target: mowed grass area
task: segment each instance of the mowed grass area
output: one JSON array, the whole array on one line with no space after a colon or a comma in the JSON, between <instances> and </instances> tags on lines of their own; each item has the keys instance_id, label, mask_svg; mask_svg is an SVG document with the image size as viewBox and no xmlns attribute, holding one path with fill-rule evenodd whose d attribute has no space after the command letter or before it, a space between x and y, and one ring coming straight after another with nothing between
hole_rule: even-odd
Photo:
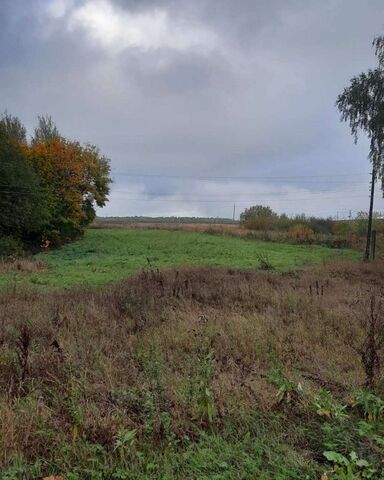
<instances>
[{"instance_id":1,"label":"mowed grass area","mask_svg":"<svg viewBox=\"0 0 384 480\"><path fill-rule=\"evenodd\" d=\"M146 267L159 268L192 265L207 265L243 269L255 269L260 267L260 255L266 258L277 271L287 271L299 268L306 264L323 262L333 258L354 260L360 258L360 253L352 250L337 250L318 245L306 246L257 241L223 236L217 236L200 233L180 231L112 229L91 229L86 231L84 238L60 249L39 254L35 258L44 262L45 268L34 272L26 272L6 273L0 274L0 287L22 285L53 288L90 287L102 286L124 278Z\"/></svg>"}]
</instances>

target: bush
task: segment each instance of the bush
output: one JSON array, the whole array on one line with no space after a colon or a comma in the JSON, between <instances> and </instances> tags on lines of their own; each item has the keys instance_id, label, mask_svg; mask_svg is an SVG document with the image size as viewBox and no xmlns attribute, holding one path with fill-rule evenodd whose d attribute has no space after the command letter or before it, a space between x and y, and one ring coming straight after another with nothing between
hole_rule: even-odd
<instances>
[{"instance_id":1,"label":"bush","mask_svg":"<svg viewBox=\"0 0 384 480\"><path fill-rule=\"evenodd\" d=\"M288 240L293 241L300 244L312 244L315 240L315 235L312 229L303 224L297 224L290 228L287 234Z\"/></svg>"},{"instance_id":2,"label":"bush","mask_svg":"<svg viewBox=\"0 0 384 480\"><path fill-rule=\"evenodd\" d=\"M247 220L244 224L247 229L259 231L267 231L272 229L273 227L273 221L271 218L263 217L255 217Z\"/></svg>"},{"instance_id":3,"label":"bush","mask_svg":"<svg viewBox=\"0 0 384 480\"><path fill-rule=\"evenodd\" d=\"M10 236L2 236L0 239L0 258L7 258L21 256L23 253L23 249L21 241Z\"/></svg>"},{"instance_id":4,"label":"bush","mask_svg":"<svg viewBox=\"0 0 384 480\"><path fill-rule=\"evenodd\" d=\"M333 224L332 229L332 233L337 237L342 238L346 238L348 235L350 231L351 227L351 223L348 221L335 221Z\"/></svg>"},{"instance_id":5,"label":"bush","mask_svg":"<svg viewBox=\"0 0 384 480\"><path fill-rule=\"evenodd\" d=\"M262 230L266 231L271 229L278 218L277 214L268 206L257 205L249 208L244 211L240 216L240 220L243 225L247 228L253 230Z\"/></svg>"},{"instance_id":6,"label":"bush","mask_svg":"<svg viewBox=\"0 0 384 480\"><path fill-rule=\"evenodd\" d=\"M352 245L351 240L350 242L347 238L343 238L338 237L334 238L331 238L327 240L326 244L328 247L337 249L350 248Z\"/></svg>"}]
</instances>

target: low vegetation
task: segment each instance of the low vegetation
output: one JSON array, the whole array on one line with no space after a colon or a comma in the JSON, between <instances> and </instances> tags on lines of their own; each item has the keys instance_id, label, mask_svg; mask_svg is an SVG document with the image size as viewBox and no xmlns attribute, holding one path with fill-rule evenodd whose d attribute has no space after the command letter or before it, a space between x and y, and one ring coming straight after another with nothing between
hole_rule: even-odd
<instances>
[{"instance_id":1,"label":"low vegetation","mask_svg":"<svg viewBox=\"0 0 384 480\"><path fill-rule=\"evenodd\" d=\"M331 265L307 268L300 273L269 274L261 272L208 267L181 268L162 271L149 268L129 279L98 291L42 292L0 292L0 458L1 478L5 480L34 479L50 475L60 475L69 480L124 479L336 479L384 478L382 458L384 449L383 300L384 264L335 263Z\"/></svg>"},{"instance_id":2,"label":"low vegetation","mask_svg":"<svg viewBox=\"0 0 384 480\"><path fill-rule=\"evenodd\" d=\"M289 217L284 214L279 215L269 208L261 205L257 205L246 209L241 215L239 223L231 220L206 218L197 219L193 218L152 218L148 217L98 218L92 223L91 228L113 228L183 230L203 232L214 235L227 235L257 240L307 245L315 244L327 246L333 248L348 248L363 249L365 244L368 224L368 214L362 211L357 213L354 217L347 220L337 220L333 218L321 218L313 216L297 215ZM384 225L383 214L374 211L373 222L373 228L376 233L376 254L383 250L384 240Z\"/></svg>"},{"instance_id":3,"label":"low vegetation","mask_svg":"<svg viewBox=\"0 0 384 480\"><path fill-rule=\"evenodd\" d=\"M247 208L241 215L240 223L246 230L263 235L267 239L278 241L286 241L299 244L322 244L337 248L343 247L356 248L362 247L366 237L368 225L368 214L362 211L347 220L337 220L333 218L321 218L313 216L299 215L289 217L285 214L279 215L267 206L258 205ZM374 212L373 219L373 229L376 231L378 242L382 244L384 240L384 224L383 215L378 212Z\"/></svg>"},{"instance_id":4,"label":"low vegetation","mask_svg":"<svg viewBox=\"0 0 384 480\"><path fill-rule=\"evenodd\" d=\"M114 281L122 279L146 267L170 267L186 265L207 265L254 269L261 268L260 255L277 271L297 269L308 263L320 263L334 258L356 259L360 258L360 253L352 250L336 250L321 246L292 245L250 240L217 235L211 236L200 233L179 231L124 229L94 229L86 231L84 238L80 241L65 245L60 250L53 250L38 255L30 263L38 261L46 267L29 271L12 267L0 269L0 286L14 289L24 285L28 285L39 288L70 288L74 286L101 286Z\"/></svg>"}]
</instances>

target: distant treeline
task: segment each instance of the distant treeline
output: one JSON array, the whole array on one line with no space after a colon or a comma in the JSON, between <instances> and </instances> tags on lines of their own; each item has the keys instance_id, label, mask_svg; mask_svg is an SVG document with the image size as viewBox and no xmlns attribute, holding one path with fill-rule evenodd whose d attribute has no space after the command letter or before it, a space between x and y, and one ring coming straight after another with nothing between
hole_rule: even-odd
<instances>
[{"instance_id":1,"label":"distant treeline","mask_svg":"<svg viewBox=\"0 0 384 480\"><path fill-rule=\"evenodd\" d=\"M175 216L167 217L158 217L136 216L132 216L128 217L96 217L94 224L103 224L107 223L114 224L123 224L146 223L163 223L186 224L238 224L238 221L233 221L232 219L216 217L179 217Z\"/></svg>"},{"instance_id":2,"label":"distant treeline","mask_svg":"<svg viewBox=\"0 0 384 480\"><path fill-rule=\"evenodd\" d=\"M269 206L257 205L245 209L240 217L241 226L253 232L275 233L274 237L297 243L325 243L331 246L345 246L354 247L360 245L360 239L366 235L368 222L368 214L362 211L358 212L354 217L347 220L336 220L330 217L326 218L311 216L307 216L303 214L289 217L285 214L280 215L273 211ZM384 235L384 222L383 215L378 212L374 212L373 219L373 227L381 237Z\"/></svg>"},{"instance_id":3,"label":"distant treeline","mask_svg":"<svg viewBox=\"0 0 384 480\"><path fill-rule=\"evenodd\" d=\"M368 216L367 212L361 211L347 220L337 220L331 217L324 218L302 214L291 216L284 214L278 214L272 210L269 206L259 205L255 205L244 210L240 216L240 223L245 227L251 230L271 231L287 231L298 225L303 225L310 229L317 234L334 234L338 235L346 233L352 229L356 234L361 235L365 234L367 229ZM375 226L380 232L384 231L384 224L383 215L379 212L374 212L373 217Z\"/></svg>"}]
</instances>

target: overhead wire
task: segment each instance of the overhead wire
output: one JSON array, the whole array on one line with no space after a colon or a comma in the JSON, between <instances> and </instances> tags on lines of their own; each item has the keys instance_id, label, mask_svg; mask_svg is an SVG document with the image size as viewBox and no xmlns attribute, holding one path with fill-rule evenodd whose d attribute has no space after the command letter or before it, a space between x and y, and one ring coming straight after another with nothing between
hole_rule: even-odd
<instances>
[{"instance_id":1,"label":"overhead wire","mask_svg":"<svg viewBox=\"0 0 384 480\"><path fill-rule=\"evenodd\" d=\"M155 173L154 174L131 172L118 172L111 172L116 175L135 177L143 177L166 178L175 178L198 179L212 179L233 180L268 179L287 179L310 178L346 177L357 177L368 176L370 173L352 173L344 174L334 173L319 175L298 175L280 176L282 175L275 176L271 175L263 176L226 176L192 175L159 174Z\"/></svg>"}]
</instances>

